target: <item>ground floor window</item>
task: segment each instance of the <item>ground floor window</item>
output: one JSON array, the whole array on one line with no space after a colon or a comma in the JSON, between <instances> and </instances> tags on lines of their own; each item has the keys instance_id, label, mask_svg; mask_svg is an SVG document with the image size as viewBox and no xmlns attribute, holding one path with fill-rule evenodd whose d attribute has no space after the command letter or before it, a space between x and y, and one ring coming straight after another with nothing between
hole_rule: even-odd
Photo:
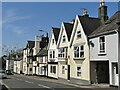
<instances>
[{"instance_id":1,"label":"ground floor window","mask_svg":"<svg viewBox=\"0 0 120 90\"><path fill-rule=\"evenodd\" d=\"M65 74L65 66L62 66L62 74Z\"/></svg>"},{"instance_id":2,"label":"ground floor window","mask_svg":"<svg viewBox=\"0 0 120 90\"><path fill-rule=\"evenodd\" d=\"M50 73L54 73L55 75L56 71L56 66L52 66L51 64L50 69Z\"/></svg>"},{"instance_id":3,"label":"ground floor window","mask_svg":"<svg viewBox=\"0 0 120 90\"><path fill-rule=\"evenodd\" d=\"M77 67L77 76L80 77L81 77L81 67L79 67L81 66Z\"/></svg>"},{"instance_id":4,"label":"ground floor window","mask_svg":"<svg viewBox=\"0 0 120 90\"><path fill-rule=\"evenodd\" d=\"M32 68L30 68L30 71L32 71Z\"/></svg>"}]
</instances>

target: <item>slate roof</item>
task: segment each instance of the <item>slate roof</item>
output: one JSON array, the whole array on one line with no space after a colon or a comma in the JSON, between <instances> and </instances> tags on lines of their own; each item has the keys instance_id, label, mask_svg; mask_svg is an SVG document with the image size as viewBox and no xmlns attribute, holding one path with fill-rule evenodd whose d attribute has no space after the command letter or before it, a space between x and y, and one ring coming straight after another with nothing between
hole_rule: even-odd
<instances>
[{"instance_id":1,"label":"slate roof","mask_svg":"<svg viewBox=\"0 0 120 90\"><path fill-rule=\"evenodd\" d=\"M68 37L68 41L70 41L71 33L72 35L73 25L75 24L67 23L64 22L63 24L64 24L66 32Z\"/></svg>"},{"instance_id":2,"label":"slate roof","mask_svg":"<svg viewBox=\"0 0 120 90\"><path fill-rule=\"evenodd\" d=\"M42 37L42 41L40 42L40 46L38 47L43 48L47 45L46 39L47 41L47 37ZM49 37L48 39L48 44L49 42Z\"/></svg>"},{"instance_id":3,"label":"slate roof","mask_svg":"<svg viewBox=\"0 0 120 90\"><path fill-rule=\"evenodd\" d=\"M54 35L56 43L57 43L60 31L60 28L58 28L52 27L52 28Z\"/></svg>"},{"instance_id":4,"label":"slate roof","mask_svg":"<svg viewBox=\"0 0 120 90\"><path fill-rule=\"evenodd\" d=\"M78 17L82 25L84 31L86 35L89 35L101 25L101 23L100 19L91 17L79 16L78 14Z\"/></svg>"},{"instance_id":5,"label":"slate roof","mask_svg":"<svg viewBox=\"0 0 120 90\"><path fill-rule=\"evenodd\" d=\"M93 32L92 32L90 36L94 36L92 35L96 36L99 35L103 33L107 33L118 29L118 24L116 23L119 23L120 25L120 11L117 12L109 19L102 25L99 27Z\"/></svg>"},{"instance_id":6,"label":"slate roof","mask_svg":"<svg viewBox=\"0 0 120 90\"><path fill-rule=\"evenodd\" d=\"M43 49L38 52L36 56L47 56L48 54L47 47L46 45Z\"/></svg>"},{"instance_id":7,"label":"slate roof","mask_svg":"<svg viewBox=\"0 0 120 90\"><path fill-rule=\"evenodd\" d=\"M35 45L35 41L28 41L26 48L33 48Z\"/></svg>"}]
</instances>

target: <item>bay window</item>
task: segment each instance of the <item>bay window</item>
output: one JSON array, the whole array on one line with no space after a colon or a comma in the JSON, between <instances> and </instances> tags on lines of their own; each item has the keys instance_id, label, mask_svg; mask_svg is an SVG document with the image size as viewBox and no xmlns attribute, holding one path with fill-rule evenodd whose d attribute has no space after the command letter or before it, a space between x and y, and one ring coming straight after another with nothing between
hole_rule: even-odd
<instances>
[{"instance_id":1,"label":"bay window","mask_svg":"<svg viewBox=\"0 0 120 90\"><path fill-rule=\"evenodd\" d=\"M84 46L82 45L80 46L74 46L74 58L84 58Z\"/></svg>"},{"instance_id":2,"label":"bay window","mask_svg":"<svg viewBox=\"0 0 120 90\"><path fill-rule=\"evenodd\" d=\"M55 57L55 51L50 51L49 54L49 58L54 59Z\"/></svg>"},{"instance_id":3,"label":"bay window","mask_svg":"<svg viewBox=\"0 0 120 90\"><path fill-rule=\"evenodd\" d=\"M66 48L60 48L58 51L58 57L63 58L67 57L66 56L66 52L67 54Z\"/></svg>"}]
</instances>

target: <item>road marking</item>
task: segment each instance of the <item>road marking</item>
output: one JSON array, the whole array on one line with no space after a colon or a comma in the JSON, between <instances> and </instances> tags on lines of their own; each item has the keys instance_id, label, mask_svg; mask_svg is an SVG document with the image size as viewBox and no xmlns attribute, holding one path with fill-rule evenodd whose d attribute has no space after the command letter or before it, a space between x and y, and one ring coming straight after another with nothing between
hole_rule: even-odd
<instances>
[{"instance_id":1,"label":"road marking","mask_svg":"<svg viewBox=\"0 0 120 90\"><path fill-rule=\"evenodd\" d=\"M46 86L39 84L37 85L45 88L51 89L54 90L50 87Z\"/></svg>"},{"instance_id":2,"label":"road marking","mask_svg":"<svg viewBox=\"0 0 120 90\"><path fill-rule=\"evenodd\" d=\"M33 84L33 82L27 81L25 81L25 82Z\"/></svg>"},{"instance_id":3,"label":"road marking","mask_svg":"<svg viewBox=\"0 0 120 90\"><path fill-rule=\"evenodd\" d=\"M22 80L22 79L17 78L17 80L23 81Z\"/></svg>"}]
</instances>

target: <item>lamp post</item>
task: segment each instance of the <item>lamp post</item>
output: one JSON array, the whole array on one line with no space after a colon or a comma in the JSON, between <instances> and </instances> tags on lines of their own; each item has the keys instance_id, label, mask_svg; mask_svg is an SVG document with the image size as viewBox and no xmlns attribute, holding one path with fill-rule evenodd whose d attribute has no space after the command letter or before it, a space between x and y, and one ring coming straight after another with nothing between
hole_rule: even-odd
<instances>
[{"instance_id":1,"label":"lamp post","mask_svg":"<svg viewBox=\"0 0 120 90\"><path fill-rule=\"evenodd\" d=\"M47 38L46 42L47 44L46 45L48 46L48 38L49 40L48 36L48 32L43 30L38 30L38 31L47 33L46 34L46 38ZM47 69L46 67L47 71L47 78L48 76L48 48L47 51Z\"/></svg>"}]
</instances>

